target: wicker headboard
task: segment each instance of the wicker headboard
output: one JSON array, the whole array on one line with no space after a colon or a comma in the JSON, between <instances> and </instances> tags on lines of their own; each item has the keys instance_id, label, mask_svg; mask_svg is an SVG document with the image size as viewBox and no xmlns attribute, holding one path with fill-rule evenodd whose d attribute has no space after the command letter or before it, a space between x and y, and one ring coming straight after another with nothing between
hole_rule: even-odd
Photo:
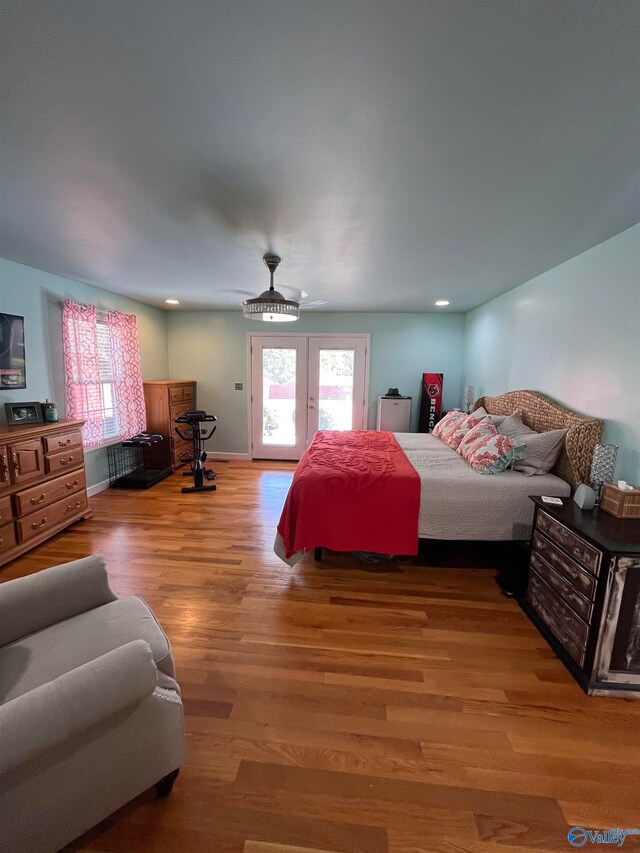
<instances>
[{"instance_id":1,"label":"wicker headboard","mask_svg":"<svg viewBox=\"0 0 640 853\"><path fill-rule=\"evenodd\" d=\"M602 429L602 422L595 418L579 414L534 391L524 390L509 392L496 397L483 396L478 399L473 408L481 406L490 414L507 415L519 409L522 413L523 422L538 433L554 429L567 429L561 453L551 472L567 481L574 488L578 485L589 481L591 464L594 450L600 440Z\"/></svg>"}]
</instances>

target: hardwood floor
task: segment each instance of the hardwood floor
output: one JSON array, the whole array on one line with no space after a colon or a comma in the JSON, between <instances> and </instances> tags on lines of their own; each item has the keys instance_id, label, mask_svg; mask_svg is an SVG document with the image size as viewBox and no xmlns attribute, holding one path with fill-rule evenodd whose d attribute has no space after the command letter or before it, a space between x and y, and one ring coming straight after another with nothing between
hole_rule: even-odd
<instances>
[{"instance_id":1,"label":"hardwood floor","mask_svg":"<svg viewBox=\"0 0 640 853\"><path fill-rule=\"evenodd\" d=\"M70 847L74 850L137 853L164 851L199 853L438 853L569 850L568 828L629 828L639 826L640 701L586 697L517 606L500 595L490 569L399 564L365 565L348 555L331 553L318 565L308 556L292 570L272 554L274 529L294 466L286 463L217 462L217 492L182 495L180 473L143 492L109 490L91 499L94 516L0 570L2 581L98 551L106 555L112 585L119 595L139 594L153 608L172 642L186 715L187 759L170 797L160 801L147 792Z\"/></svg>"}]
</instances>

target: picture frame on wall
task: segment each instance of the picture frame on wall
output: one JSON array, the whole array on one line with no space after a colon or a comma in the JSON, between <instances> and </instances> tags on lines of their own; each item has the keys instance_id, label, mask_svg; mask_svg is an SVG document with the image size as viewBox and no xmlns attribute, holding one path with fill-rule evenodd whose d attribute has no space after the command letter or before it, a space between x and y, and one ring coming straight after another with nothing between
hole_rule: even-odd
<instances>
[{"instance_id":1,"label":"picture frame on wall","mask_svg":"<svg viewBox=\"0 0 640 853\"><path fill-rule=\"evenodd\" d=\"M14 402L12 403L5 403L5 408L8 425L25 425L43 422L42 408L40 402Z\"/></svg>"},{"instance_id":2,"label":"picture frame on wall","mask_svg":"<svg viewBox=\"0 0 640 853\"><path fill-rule=\"evenodd\" d=\"M24 320L22 316L0 313L0 390L26 389L26 366L24 328Z\"/></svg>"}]
</instances>

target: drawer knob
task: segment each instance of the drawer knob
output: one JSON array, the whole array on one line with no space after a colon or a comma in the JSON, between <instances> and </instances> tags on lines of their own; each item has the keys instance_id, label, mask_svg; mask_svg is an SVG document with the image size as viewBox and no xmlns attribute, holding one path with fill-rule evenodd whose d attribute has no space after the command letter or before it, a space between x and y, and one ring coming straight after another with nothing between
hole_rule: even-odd
<instances>
[{"instance_id":1,"label":"drawer knob","mask_svg":"<svg viewBox=\"0 0 640 853\"><path fill-rule=\"evenodd\" d=\"M33 530L38 529L44 526L47 522L46 517L43 517L40 523L32 522L31 527Z\"/></svg>"},{"instance_id":2,"label":"drawer knob","mask_svg":"<svg viewBox=\"0 0 640 853\"><path fill-rule=\"evenodd\" d=\"M584 554L584 550L581 548L577 546L574 549L574 553L579 556L583 556Z\"/></svg>"},{"instance_id":3,"label":"drawer knob","mask_svg":"<svg viewBox=\"0 0 640 853\"><path fill-rule=\"evenodd\" d=\"M77 486L78 486L79 482L76 478L72 483L67 482L66 484L66 488L71 489Z\"/></svg>"},{"instance_id":4,"label":"drawer knob","mask_svg":"<svg viewBox=\"0 0 640 853\"><path fill-rule=\"evenodd\" d=\"M32 505L36 505L43 502L46 498L45 494L43 493L37 498L34 497L29 500Z\"/></svg>"},{"instance_id":5,"label":"drawer knob","mask_svg":"<svg viewBox=\"0 0 640 853\"><path fill-rule=\"evenodd\" d=\"M61 459L60 462L61 465L67 465L72 463L74 458L73 456L70 456L66 459Z\"/></svg>"},{"instance_id":6,"label":"drawer knob","mask_svg":"<svg viewBox=\"0 0 640 853\"><path fill-rule=\"evenodd\" d=\"M72 442L72 438L68 438L66 441L58 441L58 445L61 447L69 446Z\"/></svg>"},{"instance_id":7,"label":"drawer knob","mask_svg":"<svg viewBox=\"0 0 640 853\"><path fill-rule=\"evenodd\" d=\"M73 504L68 505L67 508L68 512L81 506L81 501L76 501L76 503L72 505Z\"/></svg>"}]
</instances>

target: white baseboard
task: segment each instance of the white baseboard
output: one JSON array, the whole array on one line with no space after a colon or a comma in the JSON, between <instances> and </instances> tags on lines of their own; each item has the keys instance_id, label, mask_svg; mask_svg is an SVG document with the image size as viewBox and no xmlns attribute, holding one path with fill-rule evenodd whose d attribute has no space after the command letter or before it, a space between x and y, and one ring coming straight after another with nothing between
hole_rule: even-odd
<instances>
[{"instance_id":1,"label":"white baseboard","mask_svg":"<svg viewBox=\"0 0 640 853\"><path fill-rule=\"evenodd\" d=\"M220 452L211 452L207 451L207 458L213 460L225 461L238 460L243 460L247 461L251 460L251 456L247 453L229 452L230 453Z\"/></svg>"},{"instance_id":2,"label":"white baseboard","mask_svg":"<svg viewBox=\"0 0 640 853\"><path fill-rule=\"evenodd\" d=\"M89 497L90 497L109 488L109 480L104 480L87 488L87 493Z\"/></svg>"}]
</instances>

